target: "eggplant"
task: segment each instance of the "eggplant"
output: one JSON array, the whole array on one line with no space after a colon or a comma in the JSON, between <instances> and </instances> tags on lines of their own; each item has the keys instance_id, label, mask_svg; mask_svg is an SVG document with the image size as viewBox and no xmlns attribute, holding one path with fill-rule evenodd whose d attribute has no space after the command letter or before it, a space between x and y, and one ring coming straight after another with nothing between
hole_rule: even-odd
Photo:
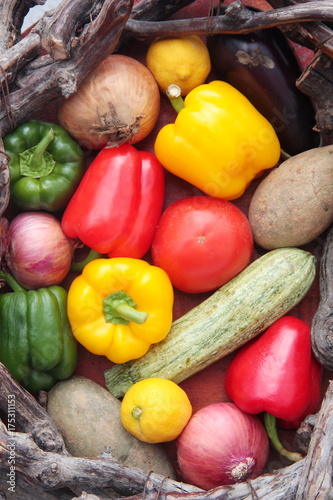
<instances>
[{"instance_id":1,"label":"eggplant","mask_svg":"<svg viewBox=\"0 0 333 500\"><path fill-rule=\"evenodd\" d=\"M315 109L310 98L301 92L296 86L296 81L301 74L300 65L291 47L286 38L278 28L267 28L247 34L220 34L208 36L207 42L212 64L218 78L231 84L250 100L260 113L268 119L275 129L283 151L292 156L320 145L320 135L314 130L315 122Z\"/></svg>"}]
</instances>

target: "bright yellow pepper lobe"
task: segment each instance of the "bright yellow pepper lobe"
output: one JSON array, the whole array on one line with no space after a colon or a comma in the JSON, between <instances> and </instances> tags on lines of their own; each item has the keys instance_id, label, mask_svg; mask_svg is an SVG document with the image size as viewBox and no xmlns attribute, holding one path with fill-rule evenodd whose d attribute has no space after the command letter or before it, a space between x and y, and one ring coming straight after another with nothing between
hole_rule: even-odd
<instances>
[{"instance_id":1,"label":"bright yellow pepper lobe","mask_svg":"<svg viewBox=\"0 0 333 500\"><path fill-rule=\"evenodd\" d=\"M89 351L98 355L104 355L114 363L121 363L144 356L151 344L161 341L171 329L173 309L173 288L167 275L163 270L140 259L122 258L111 258L109 259L97 259L86 265L81 275L74 279L68 291L68 316L74 336ZM114 293L119 301L119 292L127 294L132 299L135 306L132 311L128 311L125 303L127 321L110 322L103 310L103 301ZM145 316L143 321L136 322L140 314ZM120 302L124 299L121 295Z\"/></svg>"},{"instance_id":2,"label":"bright yellow pepper lobe","mask_svg":"<svg viewBox=\"0 0 333 500\"><path fill-rule=\"evenodd\" d=\"M168 124L159 131L155 143L155 154L164 167L175 175L185 180L204 192L212 196L225 199L234 199L240 197L252 180L264 170L274 167L280 158L280 144L273 127L240 92L226 82L216 81L197 87L188 94L185 100L185 107L179 112L174 124Z\"/></svg>"}]
</instances>

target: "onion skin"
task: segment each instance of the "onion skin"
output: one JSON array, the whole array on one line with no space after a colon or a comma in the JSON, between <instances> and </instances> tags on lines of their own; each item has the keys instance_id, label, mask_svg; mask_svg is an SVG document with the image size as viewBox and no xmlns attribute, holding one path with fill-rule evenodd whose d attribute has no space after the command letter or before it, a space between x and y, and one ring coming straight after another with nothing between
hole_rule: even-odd
<instances>
[{"instance_id":1,"label":"onion skin","mask_svg":"<svg viewBox=\"0 0 333 500\"><path fill-rule=\"evenodd\" d=\"M8 267L18 282L27 289L36 289L60 284L68 273L71 267L75 245L74 241L66 237L63 232L59 221L51 214L40 212L25 212L16 216L9 225L7 232L7 247L5 253L5 260Z\"/></svg>"},{"instance_id":2,"label":"onion skin","mask_svg":"<svg viewBox=\"0 0 333 500\"><path fill-rule=\"evenodd\" d=\"M145 138L152 130L158 119L160 107L160 92L152 73L140 62L130 57L117 54L111 54L103 60L93 72L85 79L76 92L63 102L58 113L59 122L77 141L83 147L89 149L99 149L118 146L124 143L134 144Z\"/></svg>"},{"instance_id":3,"label":"onion skin","mask_svg":"<svg viewBox=\"0 0 333 500\"><path fill-rule=\"evenodd\" d=\"M244 413L232 403L224 402L208 405L194 414L182 433L177 440L177 460L182 475L185 481L206 490L223 485L233 484L255 478L261 474L267 462L269 453L269 441L263 425L258 417Z\"/></svg>"}]
</instances>

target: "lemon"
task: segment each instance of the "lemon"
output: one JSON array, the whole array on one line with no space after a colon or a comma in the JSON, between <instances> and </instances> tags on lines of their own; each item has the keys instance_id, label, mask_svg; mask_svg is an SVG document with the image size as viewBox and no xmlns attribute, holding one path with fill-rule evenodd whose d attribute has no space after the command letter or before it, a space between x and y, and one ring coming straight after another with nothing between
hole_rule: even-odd
<instances>
[{"instance_id":1,"label":"lemon","mask_svg":"<svg viewBox=\"0 0 333 500\"><path fill-rule=\"evenodd\" d=\"M187 35L185 36L163 37L155 39L149 47L146 56L146 65L153 75L161 91L165 94L167 87L171 84L177 84L181 89L181 93L184 97L194 88L204 83L211 69L211 62L209 52L205 43L198 35Z\"/></svg>"},{"instance_id":2,"label":"lemon","mask_svg":"<svg viewBox=\"0 0 333 500\"><path fill-rule=\"evenodd\" d=\"M170 441L176 439L182 432L189 420L192 414L192 406L186 392L178 385L171 380L160 378L148 378L135 383L125 394L120 407L120 416L123 427L131 434L141 441L149 443L160 443Z\"/></svg>"}]
</instances>

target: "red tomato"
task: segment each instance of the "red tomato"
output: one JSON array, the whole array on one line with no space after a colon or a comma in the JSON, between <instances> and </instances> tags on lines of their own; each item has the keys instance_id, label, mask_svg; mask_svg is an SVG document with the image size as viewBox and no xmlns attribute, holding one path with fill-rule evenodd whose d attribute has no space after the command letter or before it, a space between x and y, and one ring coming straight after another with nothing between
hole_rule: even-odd
<instances>
[{"instance_id":1,"label":"red tomato","mask_svg":"<svg viewBox=\"0 0 333 500\"><path fill-rule=\"evenodd\" d=\"M218 288L234 277L250 263L253 252L253 238L250 224L244 213L232 202L207 196L194 196L181 199L171 204L162 214L153 241L151 250L153 263L166 271L175 287L182 291L190 293L198 293L210 291Z\"/></svg>"}]
</instances>

